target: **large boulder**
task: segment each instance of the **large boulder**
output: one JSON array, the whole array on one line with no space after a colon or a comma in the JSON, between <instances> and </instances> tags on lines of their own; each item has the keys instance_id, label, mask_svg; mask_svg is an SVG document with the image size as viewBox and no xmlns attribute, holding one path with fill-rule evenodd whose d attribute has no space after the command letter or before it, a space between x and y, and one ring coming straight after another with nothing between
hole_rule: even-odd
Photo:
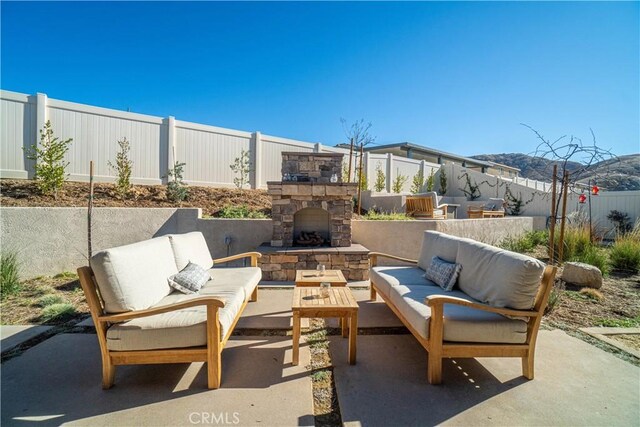
<instances>
[{"instance_id":1,"label":"large boulder","mask_svg":"<svg viewBox=\"0 0 640 427\"><path fill-rule=\"evenodd\" d=\"M588 264L577 262L565 262L561 278L561 279L568 283L580 286L593 288L597 289L601 288L603 281L602 272L596 267Z\"/></svg>"}]
</instances>

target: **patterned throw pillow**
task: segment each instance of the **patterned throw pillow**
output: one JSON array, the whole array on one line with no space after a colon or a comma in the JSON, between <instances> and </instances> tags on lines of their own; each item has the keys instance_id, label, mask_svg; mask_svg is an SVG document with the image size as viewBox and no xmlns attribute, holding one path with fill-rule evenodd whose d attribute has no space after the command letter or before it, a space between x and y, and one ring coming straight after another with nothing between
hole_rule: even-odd
<instances>
[{"instance_id":1,"label":"patterned throw pillow","mask_svg":"<svg viewBox=\"0 0 640 427\"><path fill-rule=\"evenodd\" d=\"M178 273L169 277L168 280L170 286L179 291L186 294L193 294L198 292L211 277L207 271L202 267L200 265L189 262L185 268Z\"/></svg>"},{"instance_id":2,"label":"patterned throw pillow","mask_svg":"<svg viewBox=\"0 0 640 427\"><path fill-rule=\"evenodd\" d=\"M439 285L443 290L448 291L452 290L462 269L462 265L445 261L436 256L431 259L431 263L423 277Z\"/></svg>"}]
</instances>

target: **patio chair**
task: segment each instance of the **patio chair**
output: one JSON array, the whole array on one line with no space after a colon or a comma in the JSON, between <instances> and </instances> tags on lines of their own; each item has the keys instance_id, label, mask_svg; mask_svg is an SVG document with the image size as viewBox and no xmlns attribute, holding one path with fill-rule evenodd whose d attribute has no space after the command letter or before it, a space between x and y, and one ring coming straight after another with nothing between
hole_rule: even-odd
<instances>
[{"instance_id":1,"label":"patio chair","mask_svg":"<svg viewBox=\"0 0 640 427\"><path fill-rule=\"evenodd\" d=\"M430 192L423 195L407 196L406 199L406 214L417 218L440 219L446 219L447 204L438 205L438 197L436 192Z\"/></svg>"},{"instance_id":2,"label":"patio chair","mask_svg":"<svg viewBox=\"0 0 640 427\"><path fill-rule=\"evenodd\" d=\"M491 218L499 218L505 216L505 200L501 198L491 198L483 205L473 205L469 206L467 210L467 214L469 219Z\"/></svg>"}]
</instances>

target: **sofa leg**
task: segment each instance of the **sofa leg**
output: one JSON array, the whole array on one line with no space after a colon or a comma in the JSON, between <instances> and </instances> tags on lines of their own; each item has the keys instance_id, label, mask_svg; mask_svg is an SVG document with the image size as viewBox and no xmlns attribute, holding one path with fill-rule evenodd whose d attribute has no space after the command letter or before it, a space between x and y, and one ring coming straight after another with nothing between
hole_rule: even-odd
<instances>
[{"instance_id":1,"label":"sofa leg","mask_svg":"<svg viewBox=\"0 0 640 427\"><path fill-rule=\"evenodd\" d=\"M370 300L372 301L376 301L377 297L377 294L375 289L373 286L373 284L370 284Z\"/></svg>"},{"instance_id":2,"label":"sofa leg","mask_svg":"<svg viewBox=\"0 0 640 427\"><path fill-rule=\"evenodd\" d=\"M522 358L522 368L523 376L530 380L534 380L534 356L533 352L530 352L529 355Z\"/></svg>"},{"instance_id":3,"label":"sofa leg","mask_svg":"<svg viewBox=\"0 0 640 427\"><path fill-rule=\"evenodd\" d=\"M115 371L116 367L108 361L103 360L103 365L102 388L105 390L109 389L114 385Z\"/></svg>"},{"instance_id":4,"label":"sofa leg","mask_svg":"<svg viewBox=\"0 0 640 427\"><path fill-rule=\"evenodd\" d=\"M429 351L428 356L427 377L429 384L436 385L441 384L442 380L442 359L439 355L434 355Z\"/></svg>"},{"instance_id":5,"label":"sofa leg","mask_svg":"<svg viewBox=\"0 0 640 427\"><path fill-rule=\"evenodd\" d=\"M258 300L258 287L257 284L251 295L249 301L254 302Z\"/></svg>"}]
</instances>

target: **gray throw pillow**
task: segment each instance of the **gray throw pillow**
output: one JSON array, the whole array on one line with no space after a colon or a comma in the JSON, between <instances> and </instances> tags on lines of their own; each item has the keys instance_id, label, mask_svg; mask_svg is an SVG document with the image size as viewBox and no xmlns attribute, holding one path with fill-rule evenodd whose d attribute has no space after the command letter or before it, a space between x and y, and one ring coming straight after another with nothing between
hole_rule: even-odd
<instances>
[{"instance_id":1,"label":"gray throw pillow","mask_svg":"<svg viewBox=\"0 0 640 427\"><path fill-rule=\"evenodd\" d=\"M189 262L186 267L176 274L169 277L168 280L171 287L185 294L191 294L198 293L205 283L212 278L204 268L197 264Z\"/></svg>"},{"instance_id":2,"label":"gray throw pillow","mask_svg":"<svg viewBox=\"0 0 640 427\"><path fill-rule=\"evenodd\" d=\"M462 269L462 265L445 261L436 256L434 256L431 261L430 265L427 269L424 275L425 278L435 283L447 292L452 290Z\"/></svg>"}]
</instances>

